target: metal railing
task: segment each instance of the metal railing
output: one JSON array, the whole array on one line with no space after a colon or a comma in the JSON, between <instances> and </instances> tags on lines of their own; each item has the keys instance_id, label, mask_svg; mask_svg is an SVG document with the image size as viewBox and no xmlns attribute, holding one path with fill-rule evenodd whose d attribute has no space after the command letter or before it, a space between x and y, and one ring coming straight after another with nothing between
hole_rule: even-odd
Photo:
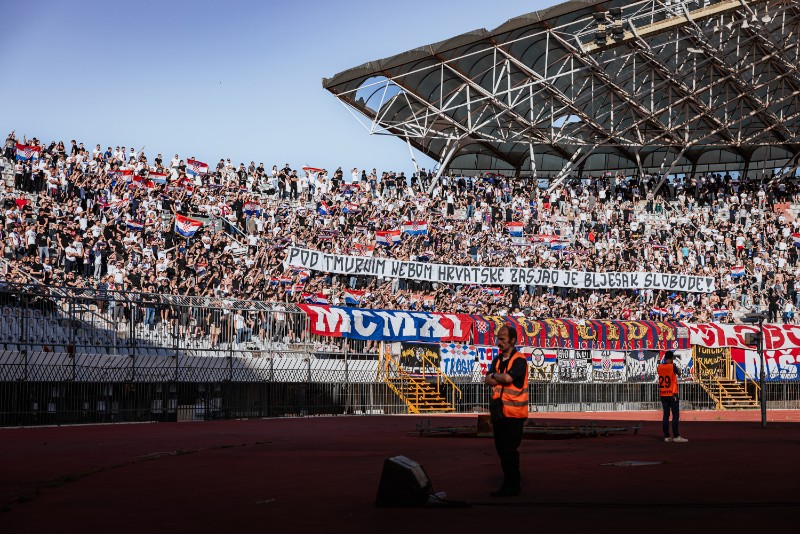
<instances>
[{"instance_id":1,"label":"metal railing","mask_svg":"<svg viewBox=\"0 0 800 534\"><path fill-rule=\"evenodd\" d=\"M408 407L384 380L388 359L380 360L381 348L376 342L318 337L312 334L305 313L290 305L220 298L186 297L6 284L0 286L0 425L47 424L126 421L149 421L342 414L408 413ZM660 409L657 385L651 382L621 383L536 381L533 376L529 387L530 411L598 411ZM440 394L451 402L457 413L485 412L491 392L479 376L436 375ZM769 382L763 392L771 408L800 408L800 382ZM683 409L714 409L718 403L697 383L681 383ZM435 368L435 361L426 361L425 367Z\"/></svg>"}]
</instances>

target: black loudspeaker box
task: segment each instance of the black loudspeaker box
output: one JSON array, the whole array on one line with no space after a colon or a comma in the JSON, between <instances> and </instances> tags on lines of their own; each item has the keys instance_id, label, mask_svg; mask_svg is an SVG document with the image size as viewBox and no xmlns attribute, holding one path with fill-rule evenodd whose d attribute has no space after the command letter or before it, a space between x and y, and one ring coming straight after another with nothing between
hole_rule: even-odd
<instances>
[{"instance_id":1,"label":"black loudspeaker box","mask_svg":"<svg viewBox=\"0 0 800 534\"><path fill-rule=\"evenodd\" d=\"M422 466L416 462L404 456L396 456L385 460L375 503L376 507L418 507L425 506L432 491L432 487L430 479Z\"/></svg>"}]
</instances>

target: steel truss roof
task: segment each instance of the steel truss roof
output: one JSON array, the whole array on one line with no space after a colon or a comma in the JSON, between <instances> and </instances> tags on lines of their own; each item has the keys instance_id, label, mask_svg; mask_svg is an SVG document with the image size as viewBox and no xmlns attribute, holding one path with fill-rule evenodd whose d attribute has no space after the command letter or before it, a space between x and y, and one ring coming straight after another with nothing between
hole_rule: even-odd
<instances>
[{"instance_id":1,"label":"steel truss roof","mask_svg":"<svg viewBox=\"0 0 800 534\"><path fill-rule=\"evenodd\" d=\"M792 167L800 161L799 119L800 79L798 49L800 6L796 0L648 0L636 2L586 0L570 2L513 19L491 31L481 29L384 59L373 61L323 80L323 86L353 111L371 133L400 137L454 171L472 173L482 171L565 173L573 169L588 172L603 170L686 172Z\"/></svg>"}]
</instances>

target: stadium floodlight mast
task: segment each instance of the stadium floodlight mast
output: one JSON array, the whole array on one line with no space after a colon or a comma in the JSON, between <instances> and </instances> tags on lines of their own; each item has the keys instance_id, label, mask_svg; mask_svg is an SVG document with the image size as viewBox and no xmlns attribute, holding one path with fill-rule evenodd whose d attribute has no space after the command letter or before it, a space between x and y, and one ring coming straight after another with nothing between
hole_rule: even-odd
<instances>
[{"instance_id":1,"label":"stadium floodlight mast","mask_svg":"<svg viewBox=\"0 0 800 534\"><path fill-rule=\"evenodd\" d=\"M748 324L759 324L759 331L755 333L746 334L744 342L748 345L756 345L759 357L760 367L759 381L760 395L761 422L762 427L766 427L767 421L765 386L765 362L763 346L764 331L763 330L763 323L766 318L766 314L762 313L751 313L743 315L742 322Z\"/></svg>"}]
</instances>

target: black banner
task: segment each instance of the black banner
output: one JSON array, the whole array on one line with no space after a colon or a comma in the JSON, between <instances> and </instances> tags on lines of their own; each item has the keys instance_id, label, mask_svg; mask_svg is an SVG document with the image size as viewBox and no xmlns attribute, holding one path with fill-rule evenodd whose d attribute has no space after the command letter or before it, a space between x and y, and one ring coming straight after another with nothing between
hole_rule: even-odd
<instances>
[{"instance_id":1,"label":"black banner","mask_svg":"<svg viewBox=\"0 0 800 534\"><path fill-rule=\"evenodd\" d=\"M436 376L437 370L440 366L439 344L427 343L409 343L403 342L401 345L400 366L414 377L421 377L424 369L425 371L425 376Z\"/></svg>"},{"instance_id":2,"label":"black banner","mask_svg":"<svg viewBox=\"0 0 800 534\"><path fill-rule=\"evenodd\" d=\"M695 376L697 380L707 380L711 378L718 378L727 376L726 369L729 348L723 347L718 347L714 348L701 346L696 346L694 355L695 361Z\"/></svg>"}]
</instances>

